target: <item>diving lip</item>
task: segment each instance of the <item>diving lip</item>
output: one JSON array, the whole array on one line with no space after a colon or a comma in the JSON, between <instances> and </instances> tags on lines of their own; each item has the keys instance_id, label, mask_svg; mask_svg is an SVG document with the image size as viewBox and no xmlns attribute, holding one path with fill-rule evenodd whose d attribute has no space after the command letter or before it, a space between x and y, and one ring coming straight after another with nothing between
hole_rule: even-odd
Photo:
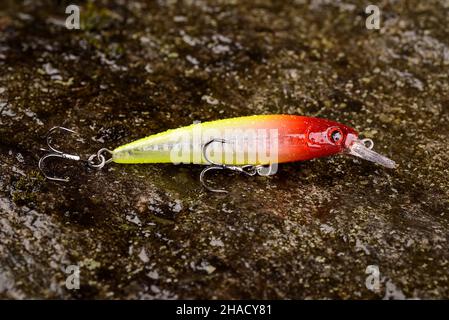
<instances>
[{"instance_id":1,"label":"diving lip","mask_svg":"<svg viewBox=\"0 0 449 320\"><path fill-rule=\"evenodd\" d=\"M396 168L397 164L392 160L366 147L363 142L358 139L352 143L347 149L347 153L358 157L378 164L385 167L392 169Z\"/></svg>"}]
</instances>

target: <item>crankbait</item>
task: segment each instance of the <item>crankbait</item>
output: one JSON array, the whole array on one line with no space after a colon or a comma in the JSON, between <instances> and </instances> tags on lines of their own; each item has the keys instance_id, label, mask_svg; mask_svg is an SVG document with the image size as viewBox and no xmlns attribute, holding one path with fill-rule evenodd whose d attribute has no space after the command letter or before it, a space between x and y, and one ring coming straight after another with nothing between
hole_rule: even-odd
<instances>
[{"instance_id":1,"label":"crankbait","mask_svg":"<svg viewBox=\"0 0 449 320\"><path fill-rule=\"evenodd\" d=\"M396 168L395 162L371 150L374 144L371 139L359 139L358 134L354 129L340 123L320 118L291 115L256 115L198 123L152 135L121 146L113 150L103 148L85 160L90 168L100 169L110 162L126 164L155 163L187 163L209 165L201 172L200 179L203 186L210 191L227 192L208 187L204 179L205 173L211 170L228 169L250 175L270 175L275 173L279 163L301 161L343 153L353 155L389 168ZM48 180L68 182L68 179L46 175L43 162L50 157L81 161L81 157L59 151L51 145L52 133L59 130L76 133L68 128L54 127L45 135L49 149L47 154L40 159L39 168Z\"/></svg>"}]
</instances>

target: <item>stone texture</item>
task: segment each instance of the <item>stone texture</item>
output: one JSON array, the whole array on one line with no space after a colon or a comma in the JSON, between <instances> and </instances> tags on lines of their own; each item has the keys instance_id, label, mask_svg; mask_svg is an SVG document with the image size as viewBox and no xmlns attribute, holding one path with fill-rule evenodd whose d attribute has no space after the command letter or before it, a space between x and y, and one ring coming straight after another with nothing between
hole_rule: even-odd
<instances>
[{"instance_id":1,"label":"stone texture","mask_svg":"<svg viewBox=\"0 0 449 320\"><path fill-rule=\"evenodd\" d=\"M449 114L449 7L446 1L382 1L381 31L365 29L365 1L183 1L127 1L81 1L82 30L67 30L64 26L66 1L2 1L0 5L0 298L352 298L449 298L448 260L449 204L448 162ZM49 183L38 173L37 164L46 130L58 124L77 130L82 138L61 137L61 147L88 155L103 147L114 147L146 135L199 121L246 115L285 113L325 117L353 126L376 143L375 148L400 163L397 171L385 170L369 163L344 156L283 165L276 176L251 178L225 173L210 178L231 191L228 195L212 194L202 189L198 180L200 166L155 165L111 166L106 170L92 171L81 165L61 169L72 179L69 184ZM67 265L80 265L80 290L68 290L65 286ZM380 289L373 293L365 285L369 265L378 266L381 277Z\"/></svg>"}]
</instances>

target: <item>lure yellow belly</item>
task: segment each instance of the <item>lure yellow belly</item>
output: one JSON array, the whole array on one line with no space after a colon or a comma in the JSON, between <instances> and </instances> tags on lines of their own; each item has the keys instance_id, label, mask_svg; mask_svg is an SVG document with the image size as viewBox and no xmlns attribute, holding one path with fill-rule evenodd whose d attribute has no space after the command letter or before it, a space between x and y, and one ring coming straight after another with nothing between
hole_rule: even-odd
<instances>
[{"instance_id":1,"label":"lure yellow belly","mask_svg":"<svg viewBox=\"0 0 449 320\"><path fill-rule=\"evenodd\" d=\"M147 163L183 163L204 164L209 163L203 156L203 145L213 139L225 139L225 144L218 143L211 147L211 153L208 158L218 163L238 165L253 164L265 164L289 161L288 150L281 150L284 155L282 159L277 158L281 154L275 148L279 141L279 131L285 136L286 132L302 126L307 117L288 115L257 115L226 119L195 124L170 130L143 138L117 148L113 151L112 158L114 162L126 164ZM263 144L265 155L263 158L260 151ZM272 155L276 155L276 159L268 159ZM233 141L240 141L232 146ZM258 144L259 148L250 146ZM299 139L297 144L301 145Z\"/></svg>"}]
</instances>

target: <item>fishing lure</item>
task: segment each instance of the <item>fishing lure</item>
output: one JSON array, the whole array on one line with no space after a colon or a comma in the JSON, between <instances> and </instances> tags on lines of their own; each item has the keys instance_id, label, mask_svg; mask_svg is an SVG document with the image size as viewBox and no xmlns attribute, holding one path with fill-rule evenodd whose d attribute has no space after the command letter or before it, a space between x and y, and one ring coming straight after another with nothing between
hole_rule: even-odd
<instances>
[{"instance_id":1,"label":"fishing lure","mask_svg":"<svg viewBox=\"0 0 449 320\"><path fill-rule=\"evenodd\" d=\"M225 190L212 188L207 185L204 178L207 171L226 169L243 173L251 176L258 175L270 175L276 173L278 163L301 161L343 153L353 155L389 168L396 168L396 163L372 150L374 144L371 139L360 139L356 130L340 123L320 118L291 115L256 115L198 123L152 135L121 146L113 150L103 148L85 160L79 156L62 152L51 146L52 134L57 130L76 133L68 128L56 127L49 130L46 137L49 150L41 149L49 152L39 160L39 168L48 180L68 182L68 179L47 175L44 169L44 161L53 157L86 162L90 168L100 169L111 162L125 164L158 163L186 163L208 165L200 174L200 181L207 190L218 192L226 192Z\"/></svg>"}]
</instances>

